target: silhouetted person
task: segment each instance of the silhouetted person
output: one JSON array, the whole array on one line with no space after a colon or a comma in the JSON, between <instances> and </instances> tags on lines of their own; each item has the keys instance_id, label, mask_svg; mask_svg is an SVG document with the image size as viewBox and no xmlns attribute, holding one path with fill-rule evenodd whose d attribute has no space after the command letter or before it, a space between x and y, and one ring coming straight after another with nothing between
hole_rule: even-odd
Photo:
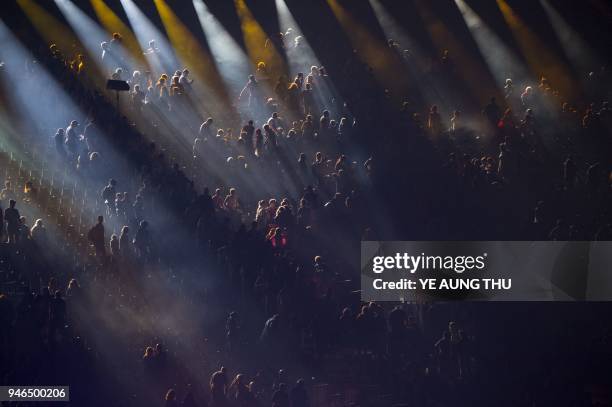
<instances>
[{"instance_id":1,"label":"silhouetted person","mask_svg":"<svg viewBox=\"0 0 612 407\"><path fill-rule=\"evenodd\" d=\"M15 208L16 204L15 200L11 199L9 202L9 208L6 209L4 213L4 219L7 225L7 229L8 243L17 243L21 224L19 211Z\"/></svg>"},{"instance_id":2,"label":"silhouetted person","mask_svg":"<svg viewBox=\"0 0 612 407\"><path fill-rule=\"evenodd\" d=\"M291 407L309 407L310 404L307 392L305 386L304 380L300 378L297 381L293 389L291 390L290 395Z\"/></svg>"},{"instance_id":3,"label":"silhouetted person","mask_svg":"<svg viewBox=\"0 0 612 407\"><path fill-rule=\"evenodd\" d=\"M98 258L102 259L106 256L105 247L105 230L103 224L104 220L103 216L99 215L97 219L97 224L90 229L88 233L88 239L94 247Z\"/></svg>"}]
</instances>

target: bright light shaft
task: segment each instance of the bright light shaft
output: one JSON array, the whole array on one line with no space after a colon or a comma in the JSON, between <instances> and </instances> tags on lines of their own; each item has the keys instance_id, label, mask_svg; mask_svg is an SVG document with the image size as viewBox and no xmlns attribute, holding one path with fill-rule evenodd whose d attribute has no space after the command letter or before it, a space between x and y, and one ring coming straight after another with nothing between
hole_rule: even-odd
<instances>
[{"instance_id":1,"label":"bright light shaft","mask_svg":"<svg viewBox=\"0 0 612 407\"><path fill-rule=\"evenodd\" d=\"M321 64L314 51L298 25L286 3L285 0L276 0L276 5L279 22L279 27L284 34L291 28L293 35L290 42L286 42L285 47L290 70L289 74L294 77L299 71L307 75L313 65L320 68ZM320 81L317 85L323 93L323 100L320 101L326 109L332 108L329 101L333 98L337 100L341 100L341 96L331 82ZM301 36L299 47L296 49L294 39Z\"/></svg>"},{"instance_id":2,"label":"bright light shaft","mask_svg":"<svg viewBox=\"0 0 612 407\"><path fill-rule=\"evenodd\" d=\"M152 53L146 53L146 57L149 64L153 68L154 81L162 73L166 73L170 76L178 69L182 69L175 56L171 46L162 32L157 29L140 9L136 6L132 0L120 0L125 11L131 26L139 42L142 49L146 52L149 47L149 43L152 39L158 52Z\"/></svg>"},{"instance_id":3,"label":"bright light shaft","mask_svg":"<svg viewBox=\"0 0 612 407\"><path fill-rule=\"evenodd\" d=\"M464 20L489 68L489 69L496 81L497 86L502 89L507 78L512 78L515 83L531 83L535 80L518 58L471 8L464 0L455 0L456 4L463 16Z\"/></svg>"},{"instance_id":4,"label":"bright light shaft","mask_svg":"<svg viewBox=\"0 0 612 407\"><path fill-rule=\"evenodd\" d=\"M387 39L392 39L398 43L401 51L407 50L413 57L408 61L407 66L418 85L417 85L424 98L431 104L440 103L440 95L444 92L439 85L426 79L425 72L428 68L425 63L428 59L419 44L411 38L399 24L396 18L393 17L378 0L370 0L370 4L379 23Z\"/></svg>"},{"instance_id":5,"label":"bright light shaft","mask_svg":"<svg viewBox=\"0 0 612 407\"><path fill-rule=\"evenodd\" d=\"M369 0L370 4L384 33L387 38L398 42L403 49L407 49L412 53L418 53L419 56L423 54L421 49L417 43L412 39L398 23L396 18L390 15L383 5L381 4L379 0Z\"/></svg>"},{"instance_id":6,"label":"bright light shaft","mask_svg":"<svg viewBox=\"0 0 612 407\"><path fill-rule=\"evenodd\" d=\"M202 0L193 0L193 4L213 57L223 81L231 93L231 98L235 99L242 89L247 80L249 74L253 69L248 57L234 39L211 12Z\"/></svg>"},{"instance_id":7,"label":"bright light shaft","mask_svg":"<svg viewBox=\"0 0 612 407\"><path fill-rule=\"evenodd\" d=\"M286 4L285 0L276 0L276 5L280 27L282 32L286 33L290 27L293 32L292 43L286 43L288 57L292 74L299 72L307 72L313 64L319 67L320 63L314 52ZM295 49L293 39L300 36L301 38L299 50Z\"/></svg>"},{"instance_id":8,"label":"bright light shaft","mask_svg":"<svg viewBox=\"0 0 612 407\"><path fill-rule=\"evenodd\" d=\"M592 49L584 40L579 33L574 30L551 4L548 0L539 0L547 15L552 26L561 44L566 55L574 67L582 74L595 70L598 66L598 59L595 52Z\"/></svg>"},{"instance_id":9,"label":"bright light shaft","mask_svg":"<svg viewBox=\"0 0 612 407\"><path fill-rule=\"evenodd\" d=\"M112 9L107 6L104 0L90 0L92 6L101 25L110 33L117 32L121 34L123 39L122 42L125 47L126 52L128 52L132 58L139 62L137 65L142 65L146 63L146 60L135 36L132 31L115 13Z\"/></svg>"},{"instance_id":10,"label":"bright light shaft","mask_svg":"<svg viewBox=\"0 0 612 407\"><path fill-rule=\"evenodd\" d=\"M48 137L52 136L57 128L65 128L71 120L77 120L84 125L86 117L59 86L51 75L38 63L33 63L34 58L13 35L5 24L0 21L0 58L4 63L4 67L1 72L0 77L5 83L5 89L11 89L12 100L22 116L22 120L37 129L46 132ZM35 75L36 80L23 80L29 75ZM24 69L30 71L25 74ZM19 86L15 86L18 82Z\"/></svg>"},{"instance_id":11,"label":"bright light shaft","mask_svg":"<svg viewBox=\"0 0 612 407\"><path fill-rule=\"evenodd\" d=\"M110 35L104 30L85 13L69 0L54 0L60 10L79 38L81 42L88 50L90 55L95 56L95 64L101 66L101 57L102 53L101 44L104 41L110 41ZM129 60L128 55L124 49L114 49L119 55L121 59L131 66L135 66L134 62ZM129 66L112 66L113 70L119 67L129 71Z\"/></svg>"}]
</instances>

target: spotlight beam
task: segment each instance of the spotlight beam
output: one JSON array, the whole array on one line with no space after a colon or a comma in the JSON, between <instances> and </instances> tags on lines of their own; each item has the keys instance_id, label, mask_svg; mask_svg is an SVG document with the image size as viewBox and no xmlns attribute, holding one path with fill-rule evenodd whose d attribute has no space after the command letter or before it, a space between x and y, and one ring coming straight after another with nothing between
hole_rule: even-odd
<instances>
[{"instance_id":1,"label":"spotlight beam","mask_svg":"<svg viewBox=\"0 0 612 407\"><path fill-rule=\"evenodd\" d=\"M581 74L585 74L597 68L600 63L595 53L588 43L568 24L557 10L552 6L548 0L539 0L547 15L550 22L563 48L566 55L576 70Z\"/></svg>"},{"instance_id":2,"label":"spotlight beam","mask_svg":"<svg viewBox=\"0 0 612 407\"><path fill-rule=\"evenodd\" d=\"M228 96L219 74L208 52L204 51L194 36L174 13L167 3L163 0L154 0L157 9L171 44L174 48L180 61L187 67L194 72L197 79L193 84L200 92L204 94L204 100L212 100L218 102L222 102L226 107L221 110L226 111L230 106Z\"/></svg>"},{"instance_id":3,"label":"spotlight beam","mask_svg":"<svg viewBox=\"0 0 612 407\"><path fill-rule=\"evenodd\" d=\"M146 51L146 58L153 72L153 76L158 76L164 72L170 73L180 68L180 66L174 55L172 48L164 36L137 6L132 0L120 0L135 34L143 50L148 50L150 41L154 40L156 49L154 53Z\"/></svg>"},{"instance_id":4,"label":"spotlight beam","mask_svg":"<svg viewBox=\"0 0 612 407\"><path fill-rule=\"evenodd\" d=\"M478 105L487 100L498 90L493 82L486 68L478 62L466 48L440 19L433 10L429 0L415 0L415 6L424 24L428 31L433 42L437 47L439 51L450 50L450 57L456 67L461 79L465 84L474 102Z\"/></svg>"},{"instance_id":5,"label":"spotlight beam","mask_svg":"<svg viewBox=\"0 0 612 407\"><path fill-rule=\"evenodd\" d=\"M77 7L71 0L55 0L56 4L78 37L80 41L92 57L96 67L98 67L100 72L107 71L107 67L102 66L100 44L104 41L108 41L109 36L105 31L84 12ZM118 57L113 66L108 70L113 70L121 65L127 65L120 68L128 71L130 66L135 66L124 49L114 47L114 51L116 52ZM96 75L97 78L103 78L108 76L109 72L105 72L105 75ZM99 80L99 85L103 85Z\"/></svg>"},{"instance_id":6,"label":"spotlight beam","mask_svg":"<svg viewBox=\"0 0 612 407\"><path fill-rule=\"evenodd\" d=\"M526 83L533 82L534 78L519 59L474 11L464 0L454 0L463 17L466 24L479 48L482 55L487 63L499 89L502 89L506 78L512 78L515 83Z\"/></svg>"},{"instance_id":7,"label":"spotlight beam","mask_svg":"<svg viewBox=\"0 0 612 407\"><path fill-rule=\"evenodd\" d=\"M276 47L252 14L244 0L234 0L236 11L239 18L246 48L253 65L255 65L262 60L266 63L269 73L276 77L286 72L286 67L284 61Z\"/></svg>"},{"instance_id":8,"label":"spotlight beam","mask_svg":"<svg viewBox=\"0 0 612 407\"><path fill-rule=\"evenodd\" d=\"M355 19L346 8L339 3L338 0L327 0L328 5L338 21L349 37L360 58L371 68L377 80L387 89L391 91L399 91L401 96L403 86L401 82L405 78L404 69L390 51L385 42L376 38L363 24Z\"/></svg>"},{"instance_id":9,"label":"spotlight beam","mask_svg":"<svg viewBox=\"0 0 612 407\"><path fill-rule=\"evenodd\" d=\"M539 77L544 76L550 80L554 88L559 89L560 93L570 98L574 95L576 90L573 86L570 73L566 69L565 65L550 49L521 19L505 0L496 0L498 6L504 18L519 46L532 72Z\"/></svg>"},{"instance_id":10,"label":"spotlight beam","mask_svg":"<svg viewBox=\"0 0 612 407\"><path fill-rule=\"evenodd\" d=\"M131 29L115 14L111 8L107 6L104 0L90 0L95 13L102 26L104 26L108 33L112 33L117 32L121 34L123 38L123 42L132 59L136 61L137 65L141 66L146 64L146 60L136 38Z\"/></svg>"},{"instance_id":11,"label":"spotlight beam","mask_svg":"<svg viewBox=\"0 0 612 407\"><path fill-rule=\"evenodd\" d=\"M203 0L193 0L193 4L213 57L214 62L221 77L231 94L231 99L235 100L241 91L248 76L253 69L248 57L234 39L210 11Z\"/></svg>"}]
</instances>

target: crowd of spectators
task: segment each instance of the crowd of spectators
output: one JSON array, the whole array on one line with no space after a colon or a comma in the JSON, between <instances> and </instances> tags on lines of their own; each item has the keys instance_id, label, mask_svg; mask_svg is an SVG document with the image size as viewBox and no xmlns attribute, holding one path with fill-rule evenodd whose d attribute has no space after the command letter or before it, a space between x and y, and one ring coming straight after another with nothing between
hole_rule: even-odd
<instances>
[{"instance_id":1,"label":"crowd of spectators","mask_svg":"<svg viewBox=\"0 0 612 407\"><path fill-rule=\"evenodd\" d=\"M36 61L4 61L25 65L26 86L34 92L41 84L40 70L47 70L88 117L72 117L59 129L48 123L36 123L48 160L66 171L80 189L91 194L83 232L71 238L85 243L86 252L50 254L65 237L53 232L29 186L17 191L9 172L0 197L2 208L2 277L0 291L0 384L70 385L74 405L256 406L393 405L587 405L603 380L597 360L610 360L610 327L599 319L608 310L605 305L563 307L565 319L550 305L533 310L525 305L416 303L393 305L359 301L359 241L398 237L405 239L608 240L612 231L609 72L603 69L588 77L602 86L579 101L565 100L545 77L518 90L508 78L501 99L492 98L468 113L415 102L409 97L399 102L376 88L374 75L357 57L343 64L343 74L332 78L324 66L305 64L305 70L269 80L278 67L261 60L240 94L217 115L201 116L196 81L187 67L173 66L171 71L132 66L121 57L121 33L101 45L100 60L88 60L81 53L67 55L54 44L36 54ZM114 95L98 88L101 77L127 81L132 89L115 105ZM429 76L456 75L447 52ZM289 31L274 41L278 47L300 47ZM152 40L146 52L149 62L162 52ZM21 211L37 217L31 229ZM509 329L504 318L519 316ZM536 321L539 328L525 333Z\"/></svg>"}]
</instances>

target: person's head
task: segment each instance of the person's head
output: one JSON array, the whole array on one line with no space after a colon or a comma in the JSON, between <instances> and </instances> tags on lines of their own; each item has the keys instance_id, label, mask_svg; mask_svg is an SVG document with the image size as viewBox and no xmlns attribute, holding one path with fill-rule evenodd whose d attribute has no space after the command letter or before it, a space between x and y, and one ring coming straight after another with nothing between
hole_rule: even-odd
<instances>
[{"instance_id":1,"label":"person's head","mask_svg":"<svg viewBox=\"0 0 612 407\"><path fill-rule=\"evenodd\" d=\"M230 196L234 197L236 195L236 191L235 188L230 188L229 193Z\"/></svg>"},{"instance_id":2,"label":"person's head","mask_svg":"<svg viewBox=\"0 0 612 407\"><path fill-rule=\"evenodd\" d=\"M97 220L98 224L102 224L104 220L104 217L101 215L100 214L97 218Z\"/></svg>"},{"instance_id":3,"label":"person's head","mask_svg":"<svg viewBox=\"0 0 612 407\"><path fill-rule=\"evenodd\" d=\"M249 120L248 123L249 126L253 126L253 120Z\"/></svg>"},{"instance_id":4,"label":"person's head","mask_svg":"<svg viewBox=\"0 0 612 407\"><path fill-rule=\"evenodd\" d=\"M183 68L182 74L184 77L188 77L190 72L186 67L184 70Z\"/></svg>"},{"instance_id":5,"label":"person's head","mask_svg":"<svg viewBox=\"0 0 612 407\"><path fill-rule=\"evenodd\" d=\"M211 117L207 118L206 123L207 125L211 125L213 123L213 119L214 118Z\"/></svg>"},{"instance_id":6,"label":"person's head","mask_svg":"<svg viewBox=\"0 0 612 407\"><path fill-rule=\"evenodd\" d=\"M294 82L290 84L288 88L289 90L293 91L298 89L298 87L297 83Z\"/></svg>"},{"instance_id":7,"label":"person's head","mask_svg":"<svg viewBox=\"0 0 612 407\"><path fill-rule=\"evenodd\" d=\"M70 124L70 127L74 128L78 127L79 124L77 120L72 120Z\"/></svg>"},{"instance_id":8,"label":"person's head","mask_svg":"<svg viewBox=\"0 0 612 407\"><path fill-rule=\"evenodd\" d=\"M15 200L11 199L9 202L10 209L11 208L15 208L16 202Z\"/></svg>"},{"instance_id":9,"label":"person's head","mask_svg":"<svg viewBox=\"0 0 612 407\"><path fill-rule=\"evenodd\" d=\"M77 279L73 278L69 280L68 289L71 290L77 289L79 288L79 284Z\"/></svg>"},{"instance_id":10,"label":"person's head","mask_svg":"<svg viewBox=\"0 0 612 407\"><path fill-rule=\"evenodd\" d=\"M27 220L25 216L21 216L19 219L21 225L25 225L27 221Z\"/></svg>"},{"instance_id":11,"label":"person's head","mask_svg":"<svg viewBox=\"0 0 612 407\"><path fill-rule=\"evenodd\" d=\"M324 110L323 112L323 116L327 118L330 116L330 112L328 110Z\"/></svg>"},{"instance_id":12,"label":"person's head","mask_svg":"<svg viewBox=\"0 0 612 407\"><path fill-rule=\"evenodd\" d=\"M266 66L265 62L261 61L257 63L257 70L260 71L264 71L266 70Z\"/></svg>"},{"instance_id":13,"label":"person's head","mask_svg":"<svg viewBox=\"0 0 612 407\"><path fill-rule=\"evenodd\" d=\"M129 232L129 227L126 225L121 228L121 235L127 235Z\"/></svg>"},{"instance_id":14,"label":"person's head","mask_svg":"<svg viewBox=\"0 0 612 407\"><path fill-rule=\"evenodd\" d=\"M34 226L38 228L44 227L43 226L43 220L39 218L39 219L36 220Z\"/></svg>"},{"instance_id":15,"label":"person's head","mask_svg":"<svg viewBox=\"0 0 612 407\"><path fill-rule=\"evenodd\" d=\"M169 389L166 394L165 399L167 401L172 401L176 400L176 393L174 389Z\"/></svg>"},{"instance_id":16,"label":"person's head","mask_svg":"<svg viewBox=\"0 0 612 407\"><path fill-rule=\"evenodd\" d=\"M254 83L252 82L256 82L256 80L255 76L251 74L248 78L249 82Z\"/></svg>"},{"instance_id":17,"label":"person's head","mask_svg":"<svg viewBox=\"0 0 612 407\"><path fill-rule=\"evenodd\" d=\"M117 181L114 179L110 179L109 181L109 185L113 186L113 187L117 185Z\"/></svg>"}]
</instances>

